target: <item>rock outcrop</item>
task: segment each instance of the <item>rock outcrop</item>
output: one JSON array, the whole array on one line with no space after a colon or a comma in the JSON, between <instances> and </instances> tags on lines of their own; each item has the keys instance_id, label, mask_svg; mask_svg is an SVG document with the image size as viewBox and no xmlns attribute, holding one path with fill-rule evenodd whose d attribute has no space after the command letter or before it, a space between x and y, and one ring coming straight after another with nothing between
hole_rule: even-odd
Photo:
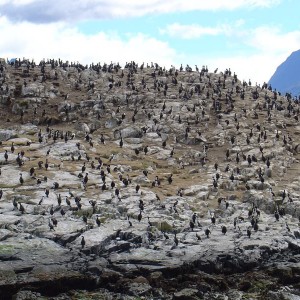
<instances>
[{"instance_id":1,"label":"rock outcrop","mask_svg":"<svg viewBox=\"0 0 300 300\"><path fill-rule=\"evenodd\" d=\"M293 299L299 298L300 266L300 233L299 228L300 204L299 104L266 87L252 86L238 80L228 69L221 73L212 73L204 68L198 71L171 68L167 70L157 65L144 67L130 63L123 69L117 65L90 66L68 65L61 62L49 61L29 68L29 73L24 74L18 66L3 65L0 96L10 97L10 104L1 101L0 164L0 299L41 299L47 297L62 299L93 297L93 293L101 293L107 299L200 299Z\"/></svg>"}]
</instances>

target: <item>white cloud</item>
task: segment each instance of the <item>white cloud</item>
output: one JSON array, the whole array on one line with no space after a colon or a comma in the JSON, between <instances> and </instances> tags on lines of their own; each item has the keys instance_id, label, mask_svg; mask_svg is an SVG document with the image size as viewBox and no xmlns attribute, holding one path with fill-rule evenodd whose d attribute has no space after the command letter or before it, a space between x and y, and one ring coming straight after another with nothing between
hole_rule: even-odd
<instances>
[{"instance_id":1,"label":"white cloud","mask_svg":"<svg viewBox=\"0 0 300 300\"><path fill-rule=\"evenodd\" d=\"M281 32L279 27L261 26L250 31L246 38L246 43L251 46L265 52L270 53L268 52L275 53L283 53L292 49L296 50L300 48L300 31L298 30L287 32Z\"/></svg>"},{"instance_id":2,"label":"white cloud","mask_svg":"<svg viewBox=\"0 0 300 300\"><path fill-rule=\"evenodd\" d=\"M232 55L228 54L225 56L220 51L220 55L216 55L212 58L209 54L201 57L202 63L211 66L211 70L218 67L220 71L229 68L235 70L240 79L256 81L262 83L269 80L280 64L294 51L300 49L300 31L281 32L280 27L272 26L261 26L251 29L243 27L245 23L242 19L230 24L217 25L216 27L203 27L197 24L188 25L184 25L176 23L169 25L164 29L159 30L162 34L166 34L176 38L189 39L198 38L204 35L225 35L231 38L228 42L230 47L231 43L238 43L240 54L235 50L234 45L231 49ZM181 59L192 65L200 61L197 56L187 55ZM242 52L243 47L245 50Z\"/></svg>"},{"instance_id":3,"label":"white cloud","mask_svg":"<svg viewBox=\"0 0 300 300\"><path fill-rule=\"evenodd\" d=\"M158 31L162 34L166 34L172 37L176 37L184 39L191 39L198 38L205 35L216 35L220 34L224 32L224 28L220 27L206 27L198 25L199 24L184 25L177 23L172 23L174 24L169 24L165 29L161 29Z\"/></svg>"},{"instance_id":4,"label":"white cloud","mask_svg":"<svg viewBox=\"0 0 300 300\"><path fill-rule=\"evenodd\" d=\"M155 62L168 67L176 60L176 51L170 47L167 43L159 40L139 33L130 35L125 39L121 38L117 33L113 34L102 32L92 35L84 35L75 28L62 23L36 25L26 22L13 24L4 17L0 18L0 29L1 35L0 56L5 58L18 57L24 57L38 61L44 58L60 58L64 60L75 61L85 64L110 61L119 62L124 66L125 62L133 60L137 62ZM25 33L20 36L20 32Z\"/></svg>"},{"instance_id":5,"label":"white cloud","mask_svg":"<svg viewBox=\"0 0 300 300\"><path fill-rule=\"evenodd\" d=\"M29 4L40 1L41 0L0 0L0 5L8 4L16 6L28 5Z\"/></svg>"},{"instance_id":6,"label":"white cloud","mask_svg":"<svg viewBox=\"0 0 300 300\"><path fill-rule=\"evenodd\" d=\"M168 35L172 37L182 38L183 39L193 39L208 35L213 36L224 34L225 35L231 35L233 32L233 26L228 24L217 25L216 27L210 27L202 26L198 24L193 24L187 25L176 23L175 23L167 25L165 29L159 29L159 32L162 34ZM235 27L239 27L243 24L242 20L238 20L235 25Z\"/></svg>"},{"instance_id":7,"label":"white cloud","mask_svg":"<svg viewBox=\"0 0 300 300\"><path fill-rule=\"evenodd\" d=\"M281 0L198 0L113 0L68 0L60 1L38 0L0 0L0 9L2 15L14 20L25 20L38 23L47 22L52 22L60 20L67 20L72 21L81 19L97 19L121 17L128 17L143 16L151 14L159 14L179 12L198 11L232 10L244 8L249 9L257 7L270 7L279 4Z\"/></svg>"}]
</instances>

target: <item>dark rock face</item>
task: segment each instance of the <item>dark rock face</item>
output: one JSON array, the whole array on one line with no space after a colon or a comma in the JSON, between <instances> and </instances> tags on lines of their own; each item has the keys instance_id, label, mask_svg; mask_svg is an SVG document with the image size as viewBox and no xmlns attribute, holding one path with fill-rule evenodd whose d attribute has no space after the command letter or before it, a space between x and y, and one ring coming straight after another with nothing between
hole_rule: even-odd
<instances>
[{"instance_id":1,"label":"dark rock face","mask_svg":"<svg viewBox=\"0 0 300 300\"><path fill-rule=\"evenodd\" d=\"M269 82L273 89L277 89L277 90L284 94L287 93L291 93L294 95L300 95L300 71L299 73L300 65L300 50L299 50L292 53L281 65L277 67L276 71L271 78Z\"/></svg>"}]
</instances>

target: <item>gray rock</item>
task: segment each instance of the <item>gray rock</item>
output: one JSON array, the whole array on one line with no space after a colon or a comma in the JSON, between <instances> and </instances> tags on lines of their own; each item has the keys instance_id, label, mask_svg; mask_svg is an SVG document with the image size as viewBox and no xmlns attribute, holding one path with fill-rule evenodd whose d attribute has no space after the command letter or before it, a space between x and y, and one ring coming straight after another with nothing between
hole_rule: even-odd
<instances>
[{"instance_id":1,"label":"gray rock","mask_svg":"<svg viewBox=\"0 0 300 300\"><path fill-rule=\"evenodd\" d=\"M142 131L141 129L136 127L130 126L131 127L127 127L120 130L119 129L114 131L114 138L120 138L121 135L124 138L141 138L142 136Z\"/></svg>"},{"instance_id":2,"label":"gray rock","mask_svg":"<svg viewBox=\"0 0 300 300\"><path fill-rule=\"evenodd\" d=\"M17 136L17 132L15 130L11 130L7 129L8 130L0 130L0 141L4 141L8 140L13 137L16 137Z\"/></svg>"}]
</instances>

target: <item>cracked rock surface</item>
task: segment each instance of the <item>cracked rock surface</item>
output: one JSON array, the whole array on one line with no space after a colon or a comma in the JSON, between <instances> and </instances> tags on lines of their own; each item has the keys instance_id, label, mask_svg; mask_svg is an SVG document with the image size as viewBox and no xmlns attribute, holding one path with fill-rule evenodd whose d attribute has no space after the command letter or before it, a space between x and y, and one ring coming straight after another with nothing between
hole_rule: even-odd
<instances>
[{"instance_id":1,"label":"cracked rock surface","mask_svg":"<svg viewBox=\"0 0 300 300\"><path fill-rule=\"evenodd\" d=\"M51 60L35 65L25 60L15 66L3 65L0 75L1 124L0 145L0 299L129 299L296 299L300 298L300 231L299 227L300 205L300 146L299 103L288 95L281 95L267 86L253 86L240 80L229 70L214 74L205 68L198 70L166 68L155 65L146 67L131 63L125 66L96 64L88 67ZM29 74L22 72L29 65Z\"/></svg>"}]
</instances>

